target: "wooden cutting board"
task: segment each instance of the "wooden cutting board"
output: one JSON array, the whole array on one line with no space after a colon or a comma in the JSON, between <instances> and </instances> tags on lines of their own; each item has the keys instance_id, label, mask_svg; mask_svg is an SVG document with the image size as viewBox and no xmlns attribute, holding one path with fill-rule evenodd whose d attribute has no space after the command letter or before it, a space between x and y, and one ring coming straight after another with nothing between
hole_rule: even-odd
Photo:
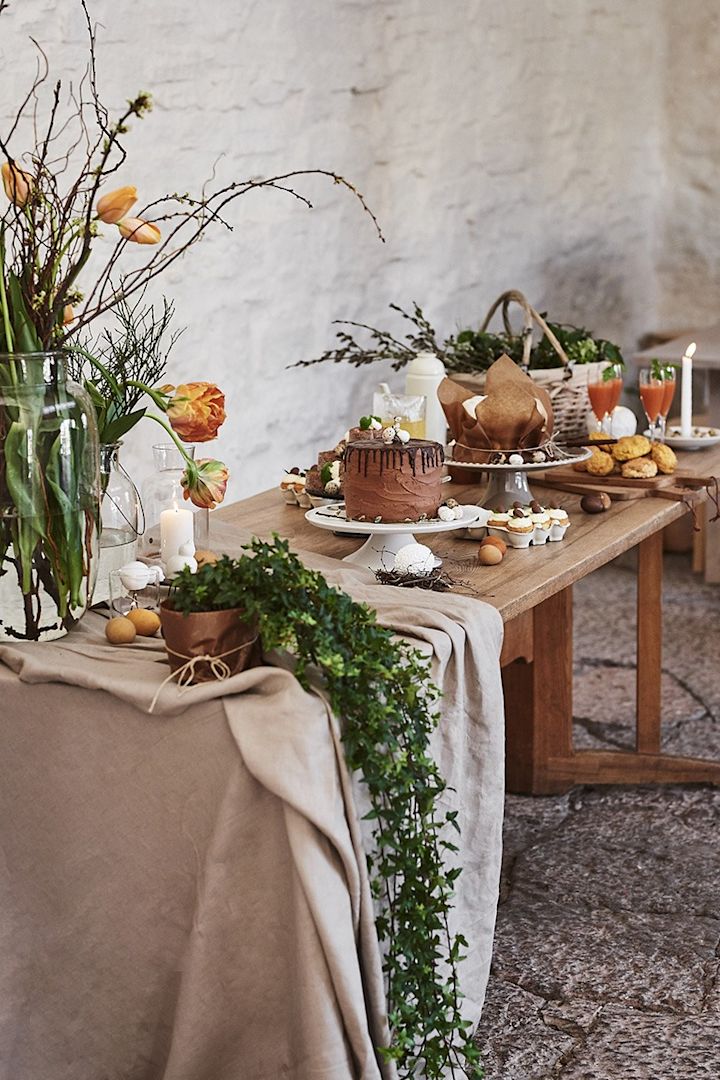
<instances>
[{"instance_id":1,"label":"wooden cutting board","mask_svg":"<svg viewBox=\"0 0 720 1080\"><path fill-rule=\"evenodd\" d=\"M604 491L615 501L636 499L647 497L662 497L674 499L687 499L695 490L700 496L700 491L713 479L687 471L679 470L670 475L659 475L649 478L628 478L613 474L603 477L569 469L555 469L544 474L542 481L543 486L577 494L587 494L600 489Z\"/></svg>"}]
</instances>

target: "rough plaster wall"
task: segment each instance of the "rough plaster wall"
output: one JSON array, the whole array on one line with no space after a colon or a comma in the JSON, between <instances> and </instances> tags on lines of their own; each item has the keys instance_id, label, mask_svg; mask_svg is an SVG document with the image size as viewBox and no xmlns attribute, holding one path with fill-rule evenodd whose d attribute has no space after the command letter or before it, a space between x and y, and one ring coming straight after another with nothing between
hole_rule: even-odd
<instances>
[{"instance_id":1,"label":"rough plaster wall","mask_svg":"<svg viewBox=\"0 0 720 1080\"><path fill-rule=\"evenodd\" d=\"M657 326L664 329L715 323L720 319L720 170L720 82L717 77L720 64L720 7L711 0L686 0L681 5L667 0L667 56L663 79L665 97L663 155L666 162L666 178L660 210L661 229L658 237L657 256L659 283Z\"/></svg>"},{"instance_id":2,"label":"rough plaster wall","mask_svg":"<svg viewBox=\"0 0 720 1080\"><path fill-rule=\"evenodd\" d=\"M386 303L419 301L442 332L477 319L503 288L522 287L536 304L630 345L653 320L655 212L661 177L663 6L651 0L504 0L312 0L219 0L199 6L194 0L94 1L92 11L101 23L98 69L107 101L118 106L139 88L154 92L156 111L131 134L129 161L118 180L137 183L145 199L173 189L198 189L216 160L219 179L319 166L338 170L359 185L381 221L388 244L379 244L371 223L348 194L320 180L300 184L316 205L311 213L282 193L262 192L244 197L231 214L235 232L218 229L163 279L163 289L176 300L179 323L189 325L174 354L171 376L214 378L226 390L230 418L214 448L233 468L232 498L276 484L282 466L308 463L369 405L372 387L385 372L339 368L286 371L287 363L316 355L332 343L334 318L352 318L393 326ZM16 0L0 22L0 112L17 97L32 63L27 33L46 44L56 72L77 77L84 53L83 23L76 0ZM131 438L127 458L136 477L143 477L155 433L146 422Z\"/></svg>"}]
</instances>

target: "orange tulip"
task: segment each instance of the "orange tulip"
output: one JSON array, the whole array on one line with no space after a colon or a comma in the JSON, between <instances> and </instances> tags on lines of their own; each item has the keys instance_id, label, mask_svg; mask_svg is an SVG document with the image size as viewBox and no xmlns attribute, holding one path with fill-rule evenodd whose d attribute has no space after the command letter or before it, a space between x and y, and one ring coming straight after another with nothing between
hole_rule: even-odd
<instances>
[{"instance_id":1,"label":"orange tulip","mask_svg":"<svg viewBox=\"0 0 720 1080\"><path fill-rule=\"evenodd\" d=\"M224 395L215 384L207 382L194 382L177 386L174 395L168 402L167 411L168 419L173 429L180 438L187 442L205 442L215 438L218 430L226 418Z\"/></svg>"},{"instance_id":2,"label":"orange tulip","mask_svg":"<svg viewBox=\"0 0 720 1080\"><path fill-rule=\"evenodd\" d=\"M14 163L4 161L1 168L3 185L8 199L20 208L25 206L30 196L33 184L33 178L31 174L21 169Z\"/></svg>"},{"instance_id":3,"label":"orange tulip","mask_svg":"<svg viewBox=\"0 0 720 1080\"><path fill-rule=\"evenodd\" d=\"M74 321L75 317L74 310L72 305L68 304L64 306L63 313L63 324L68 325Z\"/></svg>"},{"instance_id":4,"label":"orange tulip","mask_svg":"<svg viewBox=\"0 0 720 1080\"><path fill-rule=\"evenodd\" d=\"M124 218L116 223L122 236L127 240L140 244L157 244L161 238L161 233L159 228L153 223L147 222L138 218Z\"/></svg>"},{"instance_id":5,"label":"orange tulip","mask_svg":"<svg viewBox=\"0 0 720 1080\"><path fill-rule=\"evenodd\" d=\"M224 499L229 475L228 469L222 462L212 459L201 459L189 464L182 477L181 482L184 498L192 501L194 505L211 510Z\"/></svg>"},{"instance_id":6,"label":"orange tulip","mask_svg":"<svg viewBox=\"0 0 720 1080\"><path fill-rule=\"evenodd\" d=\"M101 197L96 204L96 212L97 218L107 224L116 224L127 215L137 200L137 189L133 186L125 186L114 190Z\"/></svg>"}]
</instances>

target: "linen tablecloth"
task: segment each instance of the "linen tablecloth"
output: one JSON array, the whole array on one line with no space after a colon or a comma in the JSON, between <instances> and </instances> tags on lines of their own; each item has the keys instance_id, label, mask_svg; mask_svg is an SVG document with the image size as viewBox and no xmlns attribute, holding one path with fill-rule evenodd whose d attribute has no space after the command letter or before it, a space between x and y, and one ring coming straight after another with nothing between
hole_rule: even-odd
<instances>
[{"instance_id":1,"label":"linen tablecloth","mask_svg":"<svg viewBox=\"0 0 720 1080\"><path fill-rule=\"evenodd\" d=\"M104 642L101 617L91 613L67 638L47 645L0 646L0 765L0 1076L5 1080L371 1080L394 1075L374 1052L387 1036L379 956L356 809L363 790L347 777L335 722L319 696L303 691L288 671L268 665L183 693L173 686L164 687L153 716L146 709L166 672L162 641L146 640L119 650ZM369 574L307 553L304 558L355 597L377 608L379 620L433 655L434 673L445 694L434 748L462 827L461 874L453 923L471 942L462 970L467 1015L477 1020L487 980L497 899L503 786L503 735L499 656L502 628L494 609L471 599L377 586ZM221 533L214 546L236 552L241 535Z\"/></svg>"}]
</instances>

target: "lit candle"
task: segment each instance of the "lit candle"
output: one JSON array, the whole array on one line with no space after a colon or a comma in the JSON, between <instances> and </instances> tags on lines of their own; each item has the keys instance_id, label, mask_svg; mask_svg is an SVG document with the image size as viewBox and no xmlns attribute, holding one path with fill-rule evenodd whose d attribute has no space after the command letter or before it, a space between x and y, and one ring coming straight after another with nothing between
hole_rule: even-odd
<instances>
[{"instance_id":1,"label":"lit candle","mask_svg":"<svg viewBox=\"0 0 720 1080\"><path fill-rule=\"evenodd\" d=\"M681 407L681 434L684 439L692 436L692 358L696 350L696 342L691 342L686 349L682 359Z\"/></svg>"},{"instance_id":2,"label":"lit candle","mask_svg":"<svg viewBox=\"0 0 720 1080\"><path fill-rule=\"evenodd\" d=\"M178 555L181 547L193 543L193 511L182 509L176 505L160 513L160 523L161 562L166 567L170 559Z\"/></svg>"}]
</instances>

